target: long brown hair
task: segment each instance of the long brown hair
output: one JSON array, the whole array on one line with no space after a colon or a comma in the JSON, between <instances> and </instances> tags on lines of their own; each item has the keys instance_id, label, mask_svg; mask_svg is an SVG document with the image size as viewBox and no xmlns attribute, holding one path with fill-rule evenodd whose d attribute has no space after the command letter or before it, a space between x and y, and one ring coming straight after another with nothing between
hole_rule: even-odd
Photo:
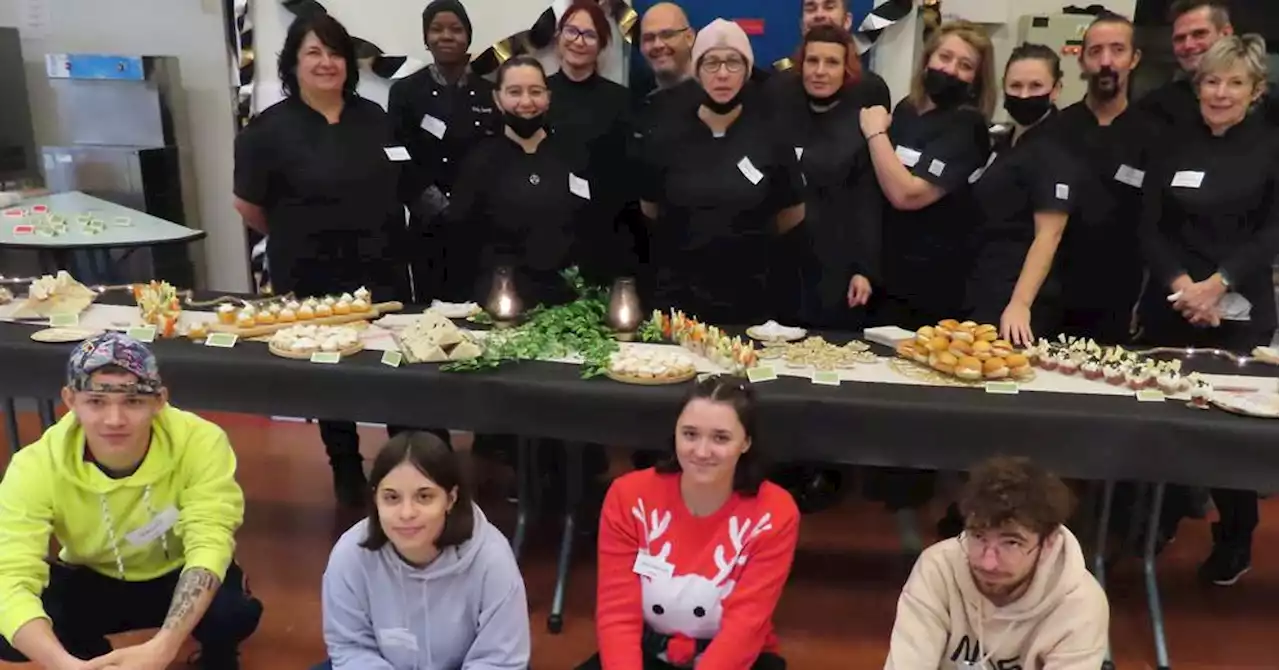
<instances>
[{"instance_id":1,"label":"long brown hair","mask_svg":"<svg viewBox=\"0 0 1280 670\"><path fill-rule=\"evenodd\" d=\"M994 51L992 42L981 25L967 21L954 21L943 25L936 30L926 43L917 71L913 77L907 99L919 110L929 98L924 87L924 77L931 57L948 37L955 35L976 50L981 61L978 66L973 85L976 94L972 102L968 104L979 111L988 121L994 115L997 92L997 82L994 66Z\"/></svg>"}]
</instances>

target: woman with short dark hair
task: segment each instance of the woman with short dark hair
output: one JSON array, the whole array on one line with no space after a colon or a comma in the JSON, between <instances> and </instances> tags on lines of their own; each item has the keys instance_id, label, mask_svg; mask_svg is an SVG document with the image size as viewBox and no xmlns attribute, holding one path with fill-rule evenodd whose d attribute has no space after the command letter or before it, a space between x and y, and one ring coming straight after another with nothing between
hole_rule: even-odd
<instances>
[{"instance_id":1,"label":"woman with short dark hair","mask_svg":"<svg viewBox=\"0 0 1280 670\"><path fill-rule=\"evenodd\" d=\"M697 384L687 399L677 421L672 450L659 466L621 476L612 484L602 508L598 545L597 636L601 653L579 669L664 670L675 667L784 669L772 623L773 613L789 575L798 537L799 511L787 491L763 478L756 444L756 399L745 379L716 375Z\"/></svg>"},{"instance_id":2,"label":"woman with short dark hair","mask_svg":"<svg viewBox=\"0 0 1280 670\"><path fill-rule=\"evenodd\" d=\"M530 636L524 583L507 540L473 502L463 481L461 459L441 440L431 433L402 433L391 439L375 458L371 472L369 517L348 530L333 549L323 581L324 636L333 669L456 670L525 670L530 662Z\"/></svg>"}]
</instances>

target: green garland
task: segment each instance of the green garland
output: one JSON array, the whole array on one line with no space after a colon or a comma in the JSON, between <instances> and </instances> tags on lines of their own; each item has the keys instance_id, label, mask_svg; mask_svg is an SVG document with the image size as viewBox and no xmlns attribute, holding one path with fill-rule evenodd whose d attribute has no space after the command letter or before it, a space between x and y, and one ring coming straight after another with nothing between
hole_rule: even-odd
<instances>
[{"instance_id":1,"label":"green garland","mask_svg":"<svg viewBox=\"0 0 1280 670\"><path fill-rule=\"evenodd\" d=\"M454 362L442 366L442 371L456 372L492 369L509 362L565 357L577 353L584 359L581 370L583 379L598 376L607 371L611 354L619 349L612 330L605 323L608 296L605 289L587 284L575 266L560 273L578 296L574 302L552 307L539 305L526 314L526 322L510 329L490 331L484 343L482 356L474 359Z\"/></svg>"}]
</instances>

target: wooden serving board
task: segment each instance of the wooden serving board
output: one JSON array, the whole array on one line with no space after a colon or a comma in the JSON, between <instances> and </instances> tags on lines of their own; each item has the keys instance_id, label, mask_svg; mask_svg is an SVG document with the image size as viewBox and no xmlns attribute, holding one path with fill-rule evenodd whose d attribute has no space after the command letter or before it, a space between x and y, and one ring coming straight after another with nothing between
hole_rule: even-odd
<instances>
[{"instance_id":1,"label":"wooden serving board","mask_svg":"<svg viewBox=\"0 0 1280 670\"><path fill-rule=\"evenodd\" d=\"M680 384L694 379L697 375L696 370L688 374L677 377L663 378L661 379L634 377L613 372L612 370L606 370L605 376L617 382L636 385L654 386L671 385Z\"/></svg>"},{"instance_id":2,"label":"wooden serving board","mask_svg":"<svg viewBox=\"0 0 1280 670\"><path fill-rule=\"evenodd\" d=\"M325 353L320 351L310 352L294 352L276 348L273 344L268 343L270 353L280 357L298 360L310 360L314 353ZM345 349L334 352L339 354L343 358L356 354L364 349L363 343L357 341L357 343Z\"/></svg>"},{"instance_id":3,"label":"wooden serving board","mask_svg":"<svg viewBox=\"0 0 1280 670\"><path fill-rule=\"evenodd\" d=\"M404 308L403 303L396 301L374 304L369 311L324 317L318 317L306 320L249 327L242 327L232 324L210 324L209 331L235 334L242 339L249 339L270 335L285 328L301 325L339 325L352 323L360 321L372 321L389 312L398 311Z\"/></svg>"}]
</instances>

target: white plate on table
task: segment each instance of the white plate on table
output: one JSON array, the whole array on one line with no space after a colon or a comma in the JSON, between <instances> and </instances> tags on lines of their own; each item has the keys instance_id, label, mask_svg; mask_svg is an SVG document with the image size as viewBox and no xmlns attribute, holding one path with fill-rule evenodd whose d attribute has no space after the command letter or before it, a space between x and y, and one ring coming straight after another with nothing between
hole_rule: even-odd
<instances>
[{"instance_id":1,"label":"white plate on table","mask_svg":"<svg viewBox=\"0 0 1280 670\"><path fill-rule=\"evenodd\" d=\"M464 319L473 316L482 312L481 308L476 302L455 303L433 300L429 308L450 319Z\"/></svg>"},{"instance_id":2,"label":"white plate on table","mask_svg":"<svg viewBox=\"0 0 1280 670\"><path fill-rule=\"evenodd\" d=\"M786 326L771 320L765 323L748 328L745 334L754 339L766 342L793 342L804 338L808 334L804 328Z\"/></svg>"},{"instance_id":3,"label":"white plate on table","mask_svg":"<svg viewBox=\"0 0 1280 670\"><path fill-rule=\"evenodd\" d=\"M1215 392L1210 399L1213 404L1226 411L1233 413L1262 418L1280 418L1280 394L1273 390L1263 389L1249 393L1233 392Z\"/></svg>"}]
</instances>

